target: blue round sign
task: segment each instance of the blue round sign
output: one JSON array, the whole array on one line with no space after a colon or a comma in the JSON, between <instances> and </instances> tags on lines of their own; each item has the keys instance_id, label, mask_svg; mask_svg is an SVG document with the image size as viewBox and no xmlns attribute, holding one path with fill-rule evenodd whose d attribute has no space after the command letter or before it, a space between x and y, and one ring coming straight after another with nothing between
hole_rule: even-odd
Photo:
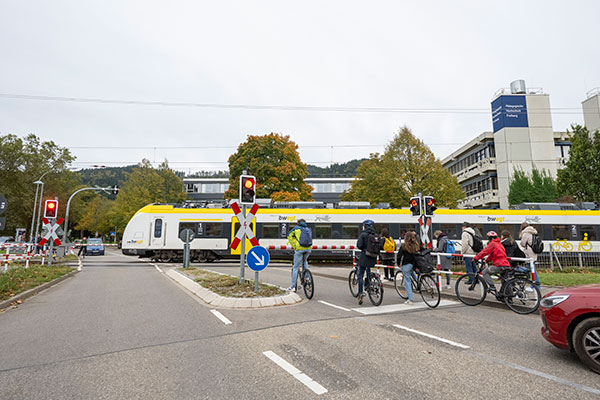
<instances>
[{"instance_id":1,"label":"blue round sign","mask_svg":"<svg viewBox=\"0 0 600 400\"><path fill-rule=\"evenodd\" d=\"M266 268L269 262L270 258L269 251L268 253L267 249L261 246L254 246L248 251L246 259L248 265L251 270L256 271L260 271Z\"/></svg>"}]
</instances>

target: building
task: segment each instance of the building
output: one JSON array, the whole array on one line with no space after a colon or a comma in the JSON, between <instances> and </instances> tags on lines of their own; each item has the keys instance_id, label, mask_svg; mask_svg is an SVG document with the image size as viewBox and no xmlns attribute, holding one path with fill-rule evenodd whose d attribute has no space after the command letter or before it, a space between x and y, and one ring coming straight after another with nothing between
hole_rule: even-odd
<instances>
[{"instance_id":1,"label":"building","mask_svg":"<svg viewBox=\"0 0 600 400\"><path fill-rule=\"evenodd\" d=\"M509 208L508 197L510 181L515 170L520 170L530 174L534 168L548 171L551 176L555 178L559 169L565 164L569 156L570 142L567 132L553 132L549 96L540 89L526 88L524 80L512 82L510 89L500 89L494 96L491 103L493 132L484 132L442 160L443 165L456 177L466 193L466 198L458 205L463 208Z\"/></svg>"},{"instance_id":2,"label":"building","mask_svg":"<svg viewBox=\"0 0 600 400\"><path fill-rule=\"evenodd\" d=\"M584 121L585 125L591 133L595 132L596 130L600 131L600 88L595 88L587 93L587 99L582 102L582 106L584 115Z\"/></svg>"},{"instance_id":3,"label":"building","mask_svg":"<svg viewBox=\"0 0 600 400\"><path fill-rule=\"evenodd\" d=\"M222 200L225 192L229 187L229 178L184 178L184 189L192 200L200 200L207 201ZM336 203L340 201L340 197L342 193L350 188L351 184L356 178L309 178L304 181L313 187L313 200L325 203Z\"/></svg>"}]
</instances>

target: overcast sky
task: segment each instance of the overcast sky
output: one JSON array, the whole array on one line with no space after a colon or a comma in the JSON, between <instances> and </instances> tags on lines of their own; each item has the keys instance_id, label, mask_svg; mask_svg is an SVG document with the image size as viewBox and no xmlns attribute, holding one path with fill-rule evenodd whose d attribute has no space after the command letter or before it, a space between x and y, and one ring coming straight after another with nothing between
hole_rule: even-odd
<instances>
[{"instance_id":1,"label":"overcast sky","mask_svg":"<svg viewBox=\"0 0 600 400\"><path fill-rule=\"evenodd\" d=\"M249 134L262 135L273 131L288 135L299 145L302 161L321 166L367 156L371 152L380 151L402 125L406 125L441 158L483 131L491 130L490 102L495 92L515 79L524 79L529 87L542 87L550 96L551 106L569 114L553 113L554 130L564 130L572 123L584 123L580 108L588 90L600 86L599 0L547 1L326 1L124 1L0 0L0 93L150 102L230 105L357 108L468 109L476 112L426 113L208 108L165 105L132 105L30 100L0 97L0 134L34 134L72 149L77 158L75 166L134 164L145 157L158 163L166 157L173 168L188 171L227 169L227 158Z\"/></svg>"}]
</instances>

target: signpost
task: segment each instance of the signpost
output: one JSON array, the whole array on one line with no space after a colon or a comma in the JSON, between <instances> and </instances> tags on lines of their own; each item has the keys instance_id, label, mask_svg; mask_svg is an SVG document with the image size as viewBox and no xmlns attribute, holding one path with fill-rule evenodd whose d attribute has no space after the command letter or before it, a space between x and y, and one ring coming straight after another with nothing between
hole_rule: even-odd
<instances>
[{"instance_id":1,"label":"signpost","mask_svg":"<svg viewBox=\"0 0 600 400\"><path fill-rule=\"evenodd\" d=\"M247 215L245 213L246 209L245 204L241 210L237 202L232 202L231 207L240 224L240 227L233 240L230 247L235 250L241 243L240 262L240 283L244 282L245 254L245 238L246 236L254 247L260 245L251 228L251 223L255 216L255 215L259 208L257 204L253 205L250 211Z\"/></svg>"},{"instance_id":2,"label":"signpost","mask_svg":"<svg viewBox=\"0 0 600 400\"><path fill-rule=\"evenodd\" d=\"M42 239L39 244L41 246L45 245L46 241L50 241L49 252L48 265L51 266L53 257L53 244L56 244L56 246L60 246L61 242L58 236L58 232L60 229L60 225L64 220L62 217L57 220L52 222L48 219L45 216L42 221L46 230L46 235Z\"/></svg>"},{"instance_id":3,"label":"signpost","mask_svg":"<svg viewBox=\"0 0 600 400\"><path fill-rule=\"evenodd\" d=\"M249 268L255 271L255 287L254 291L258 293L259 287L259 272L267 267L269 263L270 259L270 255L266 248L259 246L255 246L250 249L247 257L247 261Z\"/></svg>"},{"instance_id":4,"label":"signpost","mask_svg":"<svg viewBox=\"0 0 600 400\"><path fill-rule=\"evenodd\" d=\"M188 268L190 261L190 244L195 237L195 232L191 229L185 229L180 232L179 238L184 242L183 263L183 268Z\"/></svg>"}]
</instances>

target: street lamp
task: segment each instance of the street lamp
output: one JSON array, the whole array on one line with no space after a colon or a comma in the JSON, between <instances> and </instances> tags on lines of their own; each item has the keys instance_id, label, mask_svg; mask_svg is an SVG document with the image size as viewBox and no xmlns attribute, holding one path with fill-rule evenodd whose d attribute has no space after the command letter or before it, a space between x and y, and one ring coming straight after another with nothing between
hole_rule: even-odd
<instances>
[{"instance_id":1,"label":"street lamp","mask_svg":"<svg viewBox=\"0 0 600 400\"><path fill-rule=\"evenodd\" d=\"M116 186L114 187L108 187L104 188L98 187L89 187L80 189L74 192L69 198L67 204L65 218L65 222L62 241L64 245L66 244L68 228L69 217L70 205L71 201L75 195L83 191L92 190L98 191L100 190L105 191L112 190L115 195L119 188Z\"/></svg>"},{"instance_id":2,"label":"street lamp","mask_svg":"<svg viewBox=\"0 0 600 400\"><path fill-rule=\"evenodd\" d=\"M33 182L36 186L36 198L34 203L34 207L32 219L32 224L30 232L30 240L32 243L34 238L37 239L38 231L40 220L43 195L44 184L42 180L45 175L53 170L47 170L37 181ZM37 222L35 225L35 235L32 239L34 222L36 215L36 208L38 208ZM39 199L39 207L37 206L38 198L38 191L40 188L41 184L41 189Z\"/></svg>"}]
</instances>

